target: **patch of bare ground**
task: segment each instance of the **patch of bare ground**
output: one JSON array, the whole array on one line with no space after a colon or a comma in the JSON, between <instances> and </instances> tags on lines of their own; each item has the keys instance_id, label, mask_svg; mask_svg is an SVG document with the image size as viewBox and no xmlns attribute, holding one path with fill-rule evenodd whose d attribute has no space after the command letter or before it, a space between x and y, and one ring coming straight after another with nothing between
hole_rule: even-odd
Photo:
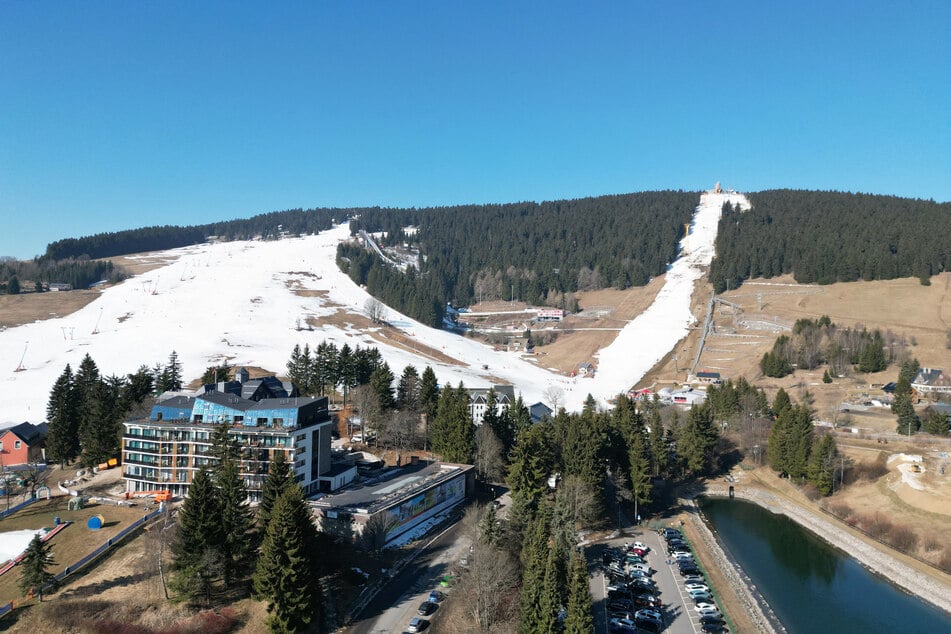
<instances>
[{"instance_id":1,"label":"patch of bare ground","mask_svg":"<svg viewBox=\"0 0 951 634\"><path fill-rule=\"evenodd\" d=\"M26 292L16 295L0 295L0 327L12 327L47 319L66 316L84 307L100 296L100 290L75 290L73 291L47 292L42 293Z\"/></svg>"},{"instance_id":2,"label":"patch of bare ground","mask_svg":"<svg viewBox=\"0 0 951 634\"><path fill-rule=\"evenodd\" d=\"M414 354L447 364L460 366L464 365L461 361L449 356L437 349L422 343L415 337L409 335L395 328L387 327L378 328L367 333L376 340L414 353Z\"/></svg>"},{"instance_id":3,"label":"patch of bare ground","mask_svg":"<svg viewBox=\"0 0 951 634\"><path fill-rule=\"evenodd\" d=\"M530 327L534 333L552 332L558 336L551 344L536 346L537 359L540 366L569 374L577 369L580 363L594 360L595 353L612 342L622 327L642 312L651 304L665 282L662 275L643 287L634 287L621 291L614 289L605 289L575 293L582 311L578 314L568 315L561 323L532 324L529 315L513 316L493 322L510 325L516 335ZM472 307L473 312L504 311L517 311L528 306L518 302L485 302Z\"/></svg>"},{"instance_id":4,"label":"patch of bare ground","mask_svg":"<svg viewBox=\"0 0 951 634\"><path fill-rule=\"evenodd\" d=\"M178 260L179 256L171 254L167 252L161 251L159 252L150 252L105 258L104 261L112 261L114 265L121 267L132 275L137 275L148 272L172 263Z\"/></svg>"}]
</instances>

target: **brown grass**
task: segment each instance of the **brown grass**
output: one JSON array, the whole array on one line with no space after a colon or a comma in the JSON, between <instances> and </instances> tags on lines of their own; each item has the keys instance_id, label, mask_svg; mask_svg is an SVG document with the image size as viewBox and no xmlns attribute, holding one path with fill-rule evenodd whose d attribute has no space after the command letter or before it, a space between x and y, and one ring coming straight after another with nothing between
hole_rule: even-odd
<instances>
[{"instance_id":1,"label":"brown grass","mask_svg":"<svg viewBox=\"0 0 951 634\"><path fill-rule=\"evenodd\" d=\"M68 315L84 307L100 296L100 290L75 290L63 292L23 293L16 295L0 295L0 327L13 327L41 320Z\"/></svg>"}]
</instances>

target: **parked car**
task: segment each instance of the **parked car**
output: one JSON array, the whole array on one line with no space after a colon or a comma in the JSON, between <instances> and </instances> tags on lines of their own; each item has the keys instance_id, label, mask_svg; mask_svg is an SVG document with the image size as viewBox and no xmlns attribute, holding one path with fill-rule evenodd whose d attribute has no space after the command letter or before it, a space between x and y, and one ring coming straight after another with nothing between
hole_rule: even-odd
<instances>
[{"instance_id":1,"label":"parked car","mask_svg":"<svg viewBox=\"0 0 951 634\"><path fill-rule=\"evenodd\" d=\"M633 547L628 550L628 553L636 555L640 557L645 557L648 551L637 547Z\"/></svg>"},{"instance_id":2,"label":"parked car","mask_svg":"<svg viewBox=\"0 0 951 634\"><path fill-rule=\"evenodd\" d=\"M647 563L633 563L628 565L628 571L638 570L642 571L646 573L650 574L652 569L650 567Z\"/></svg>"},{"instance_id":3,"label":"parked car","mask_svg":"<svg viewBox=\"0 0 951 634\"><path fill-rule=\"evenodd\" d=\"M696 602L708 602L713 601L713 597L709 592L696 590L688 593L691 598Z\"/></svg>"},{"instance_id":4,"label":"parked car","mask_svg":"<svg viewBox=\"0 0 951 634\"><path fill-rule=\"evenodd\" d=\"M435 612L438 607L438 604L432 601L426 601L421 603L416 613L421 616L428 616L434 612Z\"/></svg>"},{"instance_id":5,"label":"parked car","mask_svg":"<svg viewBox=\"0 0 951 634\"><path fill-rule=\"evenodd\" d=\"M630 589L622 586L607 586L607 599L612 600L618 599L625 600L629 600L634 596Z\"/></svg>"},{"instance_id":6,"label":"parked car","mask_svg":"<svg viewBox=\"0 0 951 634\"><path fill-rule=\"evenodd\" d=\"M650 550L650 549L647 545L640 541L635 541L630 547L635 548L643 550L646 552Z\"/></svg>"},{"instance_id":7,"label":"parked car","mask_svg":"<svg viewBox=\"0 0 951 634\"><path fill-rule=\"evenodd\" d=\"M694 607L700 617L709 616L722 616L717 608L706 608Z\"/></svg>"},{"instance_id":8,"label":"parked car","mask_svg":"<svg viewBox=\"0 0 951 634\"><path fill-rule=\"evenodd\" d=\"M691 575L685 575L683 579L684 583L696 583L706 585L706 580L702 574L695 574Z\"/></svg>"},{"instance_id":9,"label":"parked car","mask_svg":"<svg viewBox=\"0 0 951 634\"><path fill-rule=\"evenodd\" d=\"M682 535L679 530L671 528L664 528L660 530L661 536L666 539L678 538Z\"/></svg>"},{"instance_id":10,"label":"parked car","mask_svg":"<svg viewBox=\"0 0 951 634\"><path fill-rule=\"evenodd\" d=\"M633 602L636 608L660 608L662 604L661 600L656 596L649 594L645 594L643 595L634 595Z\"/></svg>"},{"instance_id":11,"label":"parked car","mask_svg":"<svg viewBox=\"0 0 951 634\"><path fill-rule=\"evenodd\" d=\"M417 617L414 617L410 622L407 628L407 631L414 634L422 631L428 626L429 622L425 619Z\"/></svg>"},{"instance_id":12,"label":"parked car","mask_svg":"<svg viewBox=\"0 0 951 634\"><path fill-rule=\"evenodd\" d=\"M719 613L712 615L700 615L700 623L721 624L724 622L722 615Z\"/></svg>"},{"instance_id":13,"label":"parked car","mask_svg":"<svg viewBox=\"0 0 951 634\"><path fill-rule=\"evenodd\" d=\"M625 599L614 599L608 601L607 606L608 611L614 612L615 611L622 611L626 612L633 611L634 606L632 601Z\"/></svg>"},{"instance_id":14,"label":"parked car","mask_svg":"<svg viewBox=\"0 0 951 634\"><path fill-rule=\"evenodd\" d=\"M700 572L699 568L697 568L695 564L691 564L684 566L680 566L680 575L683 576L699 574Z\"/></svg>"},{"instance_id":15,"label":"parked car","mask_svg":"<svg viewBox=\"0 0 951 634\"><path fill-rule=\"evenodd\" d=\"M689 582L685 580L684 587L688 592L694 590L700 590L709 592L709 588L706 584L702 583L694 582Z\"/></svg>"},{"instance_id":16,"label":"parked car","mask_svg":"<svg viewBox=\"0 0 951 634\"><path fill-rule=\"evenodd\" d=\"M609 629L612 632L627 633L637 634L638 630L637 626L634 621L624 618L612 618L609 622Z\"/></svg>"},{"instance_id":17,"label":"parked car","mask_svg":"<svg viewBox=\"0 0 951 634\"><path fill-rule=\"evenodd\" d=\"M434 603L439 603L445 598L445 594L436 590L432 590L429 595L428 601Z\"/></svg>"},{"instance_id":18,"label":"parked car","mask_svg":"<svg viewBox=\"0 0 951 634\"><path fill-rule=\"evenodd\" d=\"M695 611L702 612L710 609L715 610L719 613L719 611L716 605L712 603L706 602L698 602L695 607Z\"/></svg>"},{"instance_id":19,"label":"parked car","mask_svg":"<svg viewBox=\"0 0 951 634\"><path fill-rule=\"evenodd\" d=\"M729 634L729 631L723 623L701 623L701 632L709 634Z\"/></svg>"},{"instance_id":20,"label":"parked car","mask_svg":"<svg viewBox=\"0 0 951 634\"><path fill-rule=\"evenodd\" d=\"M655 632L660 632L663 628L663 618L660 612L652 609L642 609L635 613L635 623L640 628Z\"/></svg>"}]
</instances>

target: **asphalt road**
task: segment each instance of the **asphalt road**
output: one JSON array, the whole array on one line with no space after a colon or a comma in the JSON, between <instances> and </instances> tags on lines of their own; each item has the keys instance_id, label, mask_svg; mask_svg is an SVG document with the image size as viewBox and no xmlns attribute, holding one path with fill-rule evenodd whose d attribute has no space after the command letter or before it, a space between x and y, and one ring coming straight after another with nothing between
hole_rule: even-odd
<instances>
[{"instance_id":1,"label":"asphalt road","mask_svg":"<svg viewBox=\"0 0 951 634\"><path fill-rule=\"evenodd\" d=\"M417 616L416 611L420 603L426 600L431 590L439 588L439 581L469 548L461 536L461 524L456 522L425 546L418 556L383 587L379 594L371 601L359 616L360 620L345 631L355 634L390 634L404 631L412 618ZM438 632L440 614L438 610L428 618L431 624L425 632ZM442 589L449 595L451 590Z\"/></svg>"}]
</instances>

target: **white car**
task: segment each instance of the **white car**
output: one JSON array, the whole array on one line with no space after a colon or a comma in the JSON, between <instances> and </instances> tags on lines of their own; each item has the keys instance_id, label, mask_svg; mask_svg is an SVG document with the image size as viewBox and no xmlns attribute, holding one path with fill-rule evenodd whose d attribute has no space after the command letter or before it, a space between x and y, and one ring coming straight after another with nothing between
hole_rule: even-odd
<instances>
[{"instance_id":1,"label":"white car","mask_svg":"<svg viewBox=\"0 0 951 634\"><path fill-rule=\"evenodd\" d=\"M678 560L687 559L693 559L693 554L688 551L676 551L670 555L671 557Z\"/></svg>"},{"instance_id":2,"label":"white car","mask_svg":"<svg viewBox=\"0 0 951 634\"><path fill-rule=\"evenodd\" d=\"M719 610L715 608L705 608L701 609L698 607L694 609L696 609L699 617L705 617L717 617L721 616Z\"/></svg>"},{"instance_id":3,"label":"white car","mask_svg":"<svg viewBox=\"0 0 951 634\"><path fill-rule=\"evenodd\" d=\"M685 584L685 590L689 592L691 591L698 590L706 592L709 592L709 588L706 584L690 582Z\"/></svg>"},{"instance_id":4,"label":"white car","mask_svg":"<svg viewBox=\"0 0 951 634\"><path fill-rule=\"evenodd\" d=\"M716 605L712 603L704 602L700 602L696 604L695 609L698 612L702 612L706 610L711 610L715 611L719 614L719 611Z\"/></svg>"},{"instance_id":5,"label":"white car","mask_svg":"<svg viewBox=\"0 0 951 634\"><path fill-rule=\"evenodd\" d=\"M629 546L632 548L636 548L649 552L650 548L642 542L638 541L635 542Z\"/></svg>"}]
</instances>

